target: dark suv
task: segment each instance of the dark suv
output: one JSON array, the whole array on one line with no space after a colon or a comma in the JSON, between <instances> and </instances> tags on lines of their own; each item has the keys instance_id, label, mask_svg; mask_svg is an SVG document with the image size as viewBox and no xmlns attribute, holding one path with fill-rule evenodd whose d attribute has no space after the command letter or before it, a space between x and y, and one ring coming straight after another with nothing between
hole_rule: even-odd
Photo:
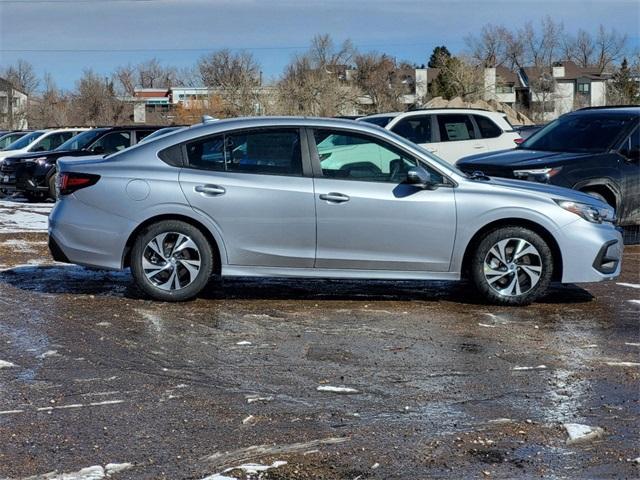
<instances>
[{"instance_id":1,"label":"dark suv","mask_svg":"<svg viewBox=\"0 0 640 480\"><path fill-rule=\"evenodd\" d=\"M67 157L110 154L136 144L144 138L162 127L150 126L119 126L117 127L102 127L88 130L70 139L54 150L43 152L26 153L6 158L0 166L0 189L7 193L20 192L32 201L49 197L55 199L55 174L57 162L60 157Z\"/></svg>"},{"instance_id":2,"label":"dark suv","mask_svg":"<svg viewBox=\"0 0 640 480\"><path fill-rule=\"evenodd\" d=\"M583 191L599 198L617 209L617 223L621 226L637 229L640 224L640 107L593 107L566 114L549 124L529 138L515 149L465 157L456 163L459 168L469 174L479 170L486 175L544 182Z\"/></svg>"}]
</instances>

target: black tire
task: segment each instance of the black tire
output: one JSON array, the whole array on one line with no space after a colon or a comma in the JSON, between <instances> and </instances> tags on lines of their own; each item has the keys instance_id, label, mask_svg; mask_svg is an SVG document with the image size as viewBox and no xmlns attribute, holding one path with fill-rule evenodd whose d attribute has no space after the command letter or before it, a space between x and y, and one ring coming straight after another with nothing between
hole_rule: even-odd
<instances>
[{"instance_id":1,"label":"black tire","mask_svg":"<svg viewBox=\"0 0 640 480\"><path fill-rule=\"evenodd\" d=\"M43 198L43 196L39 193L27 192L23 192L24 197L26 198L28 202L33 203L40 202Z\"/></svg>"},{"instance_id":2,"label":"black tire","mask_svg":"<svg viewBox=\"0 0 640 480\"><path fill-rule=\"evenodd\" d=\"M609 205L609 203L605 197L599 193L594 191L588 190L583 191L583 193L585 193ZM614 207L615 209L615 205L611 205Z\"/></svg>"},{"instance_id":3,"label":"black tire","mask_svg":"<svg viewBox=\"0 0 640 480\"><path fill-rule=\"evenodd\" d=\"M474 284L479 292L486 298L489 303L515 306L528 305L545 293L551 281L553 273L553 254L547 243L536 233L524 227L511 226L499 228L488 233L479 243L470 262L470 273ZM520 244L517 240L523 240L532 246L537 251L514 260L516 250ZM504 248L504 256L507 262L503 264L490 250L500 242L507 241ZM539 278L535 284L531 273L534 268L540 270ZM504 271L503 275L491 273L497 270ZM487 264L487 269L485 273L485 262L491 259L491 265ZM492 265L496 265L495 270L491 270ZM517 288L523 293L518 294Z\"/></svg>"},{"instance_id":4,"label":"black tire","mask_svg":"<svg viewBox=\"0 0 640 480\"><path fill-rule=\"evenodd\" d=\"M48 180L48 189L49 187L48 194L49 198L53 199L54 201L57 200L56 183L55 185L56 180L56 176L52 175Z\"/></svg>"},{"instance_id":5,"label":"black tire","mask_svg":"<svg viewBox=\"0 0 640 480\"><path fill-rule=\"evenodd\" d=\"M188 300L197 296L207 285L214 270L214 264L219 260L214 257L212 247L203 233L197 228L185 222L174 220L166 220L151 225L144 229L135 239L131 253L131 270L136 284L145 294L154 299L164 301L175 302ZM155 238L164 233L168 233L168 246L171 247L170 240L177 234L185 235L195 243L199 254L200 268L194 279L184 287L172 290L162 289L151 281L147 276L143 267L143 255L153 253L147 249L148 244ZM155 259L166 265L166 261L158 257ZM182 273L186 273L183 267ZM174 266L177 272L178 267Z\"/></svg>"}]
</instances>

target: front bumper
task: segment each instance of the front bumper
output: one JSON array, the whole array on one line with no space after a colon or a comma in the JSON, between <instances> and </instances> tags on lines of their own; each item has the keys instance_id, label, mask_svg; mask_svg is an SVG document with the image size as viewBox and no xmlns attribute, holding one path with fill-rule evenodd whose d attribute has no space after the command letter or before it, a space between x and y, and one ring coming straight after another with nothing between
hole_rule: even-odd
<instances>
[{"instance_id":1,"label":"front bumper","mask_svg":"<svg viewBox=\"0 0 640 480\"><path fill-rule=\"evenodd\" d=\"M582 219L578 219L557 232L563 263L562 283L585 283L612 280L620 275L623 251L623 240L621 232L610 224L592 224Z\"/></svg>"}]
</instances>

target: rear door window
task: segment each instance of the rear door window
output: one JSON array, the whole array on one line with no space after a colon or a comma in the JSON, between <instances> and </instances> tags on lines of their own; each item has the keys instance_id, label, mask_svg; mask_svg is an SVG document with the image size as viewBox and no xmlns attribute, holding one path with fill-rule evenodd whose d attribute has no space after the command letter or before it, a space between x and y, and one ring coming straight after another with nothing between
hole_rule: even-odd
<instances>
[{"instance_id":1,"label":"rear door window","mask_svg":"<svg viewBox=\"0 0 640 480\"><path fill-rule=\"evenodd\" d=\"M404 118L390 129L395 133L415 143L428 143L432 142L431 123L431 115L427 115L423 116L417 116Z\"/></svg>"},{"instance_id":2,"label":"rear door window","mask_svg":"<svg viewBox=\"0 0 640 480\"><path fill-rule=\"evenodd\" d=\"M440 114L437 116L441 141L445 142L450 141L457 141L472 140L476 138L474 127L469 115L463 114Z\"/></svg>"},{"instance_id":3,"label":"rear door window","mask_svg":"<svg viewBox=\"0 0 640 480\"><path fill-rule=\"evenodd\" d=\"M299 130L294 128L283 129L264 129L243 131L210 137L186 144L188 162L190 167L202 169L232 172L278 175L302 176L302 159Z\"/></svg>"},{"instance_id":4,"label":"rear door window","mask_svg":"<svg viewBox=\"0 0 640 480\"><path fill-rule=\"evenodd\" d=\"M485 116L481 115L473 115L479 130L482 138L492 138L499 137L502 133L501 128L492 121L492 120Z\"/></svg>"}]
</instances>

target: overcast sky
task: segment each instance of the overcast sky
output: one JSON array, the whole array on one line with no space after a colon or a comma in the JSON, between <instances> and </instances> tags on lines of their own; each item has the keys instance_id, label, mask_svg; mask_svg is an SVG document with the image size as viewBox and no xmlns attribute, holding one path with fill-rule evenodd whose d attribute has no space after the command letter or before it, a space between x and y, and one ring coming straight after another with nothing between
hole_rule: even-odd
<instances>
[{"instance_id":1,"label":"overcast sky","mask_svg":"<svg viewBox=\"0 0 640 480\"><path fill-rule=\"evenodd\" d=\"M502 24L516 29L528 20L536 21L548 14L565 25L565 29L572 32L582 28L595 31L600 23L629 35L631 48L640 47L640 1L634 0L282 0L0 0L0 66L6 66L20 57L34 64L39 74L49 71L61 87L70 88L86 66L106 75L118 65L137 62L154 56L164 63L182 67L191 65L206 52L224 47L250 50L262 65L265 78L277 76L294 53L304 50L315 33L329 33L339 42L349 37L360 50L378 50L419 64L425 63L434 46L444 44L455 53L464 50L466 35L477 32L486 23Z\"/></svg>"}]
</instances>

